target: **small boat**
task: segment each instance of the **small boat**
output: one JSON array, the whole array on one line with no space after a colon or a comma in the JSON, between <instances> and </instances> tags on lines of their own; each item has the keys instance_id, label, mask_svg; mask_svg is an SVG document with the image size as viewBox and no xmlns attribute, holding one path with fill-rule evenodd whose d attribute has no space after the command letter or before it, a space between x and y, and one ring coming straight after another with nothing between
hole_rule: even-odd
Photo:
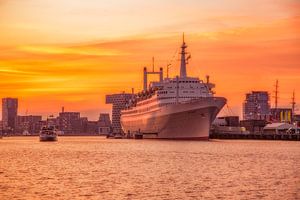
<instances>
[{"instance_id":1,"label":"small boat","mask_svg":"<svg viewBox=\"0 0 300 200\"><path fill-rule=\"evenodd\" d=\"M27 136L32 135L26 130L24 130L22 134L23 136Z\"/></svg>"},{"instance_id":2,"label":"small boat","mask_svg":"<svg viewBox=\"0 0 300 200\"><path fill-rule=\"evenodd\" d=\"M43 126L41 130L40 131L39 137L40 141L57 141L57 131L55 127L56 126Z\"/></svg>"},{"instance_id":3,"label":"small boat","mask_svg":"<svg viewBox=\"0 0 300 200\"><path fill-rule=\"evenodd\" d=\"M124 137L122 134L118 133L110 133L106 135L106 138L111 139L123 139Z\"/></svg>"},{"instance_id":4,"label":"small boat","mask_svg":"<svg viewBox=\"0 0 300 200\"><path fill-rule=\"evenodd\" d=\"M114 137L114 139L123 139L123 136L120 134L115 134Z\"/></svg>"}]
</instances>

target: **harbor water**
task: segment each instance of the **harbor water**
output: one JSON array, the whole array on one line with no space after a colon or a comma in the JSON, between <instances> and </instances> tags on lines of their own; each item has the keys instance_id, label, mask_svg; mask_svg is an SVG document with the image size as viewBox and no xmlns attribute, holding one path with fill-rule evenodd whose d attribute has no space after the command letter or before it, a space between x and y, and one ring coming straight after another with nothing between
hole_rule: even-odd
<instances>
[{"instance_id":1,"label":"harbor water","mask_svg":"<svg viewBox=\"0 0 300 200\"><path fill-rule=\"evenodd\" d=\"M128 140L106 139L102 137L59 137L57 142L39 142L38 137L6 137L0 140L0 199L271 199L300 199L300 141L274 141L240 140L184 141L148 140Z\"/></svg>"}]
</instances>

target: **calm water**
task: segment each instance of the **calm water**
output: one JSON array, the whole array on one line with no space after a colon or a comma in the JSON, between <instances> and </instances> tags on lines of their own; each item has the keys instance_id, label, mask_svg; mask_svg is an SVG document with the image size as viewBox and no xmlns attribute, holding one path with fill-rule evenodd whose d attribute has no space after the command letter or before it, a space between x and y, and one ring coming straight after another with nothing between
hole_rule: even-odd
<instances>
[{"instance_id":1,"label":"calm water","mask_svg":"<svg viewBox=\"0 0 300 200\"><path fill-rule=\"evenodd\" d=\"M300 142L276 141L215 140L208 142L169 141L147 140L119 140L96 137L60 137L57 143L39 143L37 137L11 138L0 139L0 199L135 199L300 199Z\"/></svg>"}]
</instances>

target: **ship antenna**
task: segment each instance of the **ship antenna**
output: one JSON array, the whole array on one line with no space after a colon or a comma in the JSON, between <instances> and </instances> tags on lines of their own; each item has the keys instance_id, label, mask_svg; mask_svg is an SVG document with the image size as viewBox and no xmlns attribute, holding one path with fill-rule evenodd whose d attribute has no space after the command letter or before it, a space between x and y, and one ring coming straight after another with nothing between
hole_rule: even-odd
<instances>
[{"instance_id":1,"label":"ship antenna","mask_svg":"<svg viewBox=\"0 0 300 200\"><path fill-rule=\"evenodd\" d=\"M172 66L172 62L173 63L176 56L177 54L178 56L178 48L176 48L174 54L173 55L167 64L166 68L167 66L167 78L169 78L169 71Z\"/></svg>"},{"instance_id":2,"label":"ship antenna","mask_svg":"<svg viewBox=\"0 0 300 200\"><path fill-rule=\"evenodd\" d=\"M187 46L185 43L184 32L183 35L183 42L181 48L181 60L180 73L180 77L185 78L187 76L186 69L186 53L185 48L186 50Z\"/></svg>"},{"instance_id":3,"label":"ship antenna","mask_svg":"<svg viewBox=\"0 0 300 200\"><path fill-rule=\"evenodd\" d=\"M167 67L167 78L169 78L169 68L171 65L172 64L168 64Z\"/></svg>"}]
</instances>

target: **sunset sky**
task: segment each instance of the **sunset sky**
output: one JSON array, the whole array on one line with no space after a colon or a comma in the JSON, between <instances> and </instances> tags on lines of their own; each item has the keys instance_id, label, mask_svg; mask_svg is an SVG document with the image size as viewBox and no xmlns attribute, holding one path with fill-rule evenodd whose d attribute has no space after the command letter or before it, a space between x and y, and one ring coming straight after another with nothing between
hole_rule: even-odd
<instances>
[{"instance_id":1,"label":"sunset sky","mask_svg":"<svg viewBox=\"0 0 300 200\"><path fill-rule=\"evenodd\" d=\"M98 118L100 112L110 112L111 106L105 104L105 94L125 91L130 92L133 86L137 92L142 88L142 66L150 66L153 55L157 67L164 67L171 62L170 74L174 76L179 73L178 50L181 43L182 32L186 33L186 41L192 56L187 70L189 75L203 78L209 74L212 82L216 83L216 95L227 97L229 109L223 109L223 114L231 114L240 115L245 93L255 90L268 90L272 97L276 79L279 79L279 106L290 107L292 93L295 89L298 106L300 110L300 0L154 0L148 1L132 0L0 0L0 97L19 97L19 114L23 116L28 109L28 114L57 115L63 105L66 111L77 111L93 120ZM270 103L274 104L273 97Z\"/></svg>"}]
</instances>

